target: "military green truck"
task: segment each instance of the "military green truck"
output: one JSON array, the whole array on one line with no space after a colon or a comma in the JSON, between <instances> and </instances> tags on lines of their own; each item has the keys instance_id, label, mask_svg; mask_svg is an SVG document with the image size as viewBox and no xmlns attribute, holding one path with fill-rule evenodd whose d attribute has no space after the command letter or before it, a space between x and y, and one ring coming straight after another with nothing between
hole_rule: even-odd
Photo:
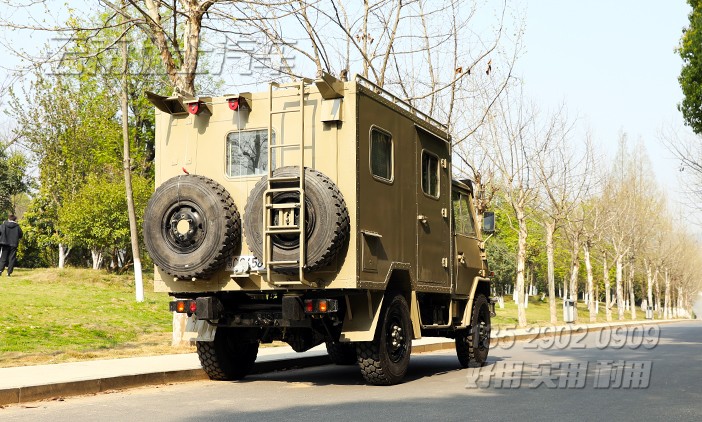
<instances>
[{"instance_id":1,"label":"military green truck","mask_svg":"<svg viewBox=\"0 0 702 422\"><path fill-rule=\"evenodd\" d=\"M401 382L408 368L413 339L429 336L454 338L459 363L464 367L483 364L488 356L490 338L490 283L484 245L475 219L471 181L452 180L452 149L447 127L362 77L343 82L326 73L316 80L305 79L289 84L270 83L266 92L195 98L146 94L156 108L156 189L147 206L143 226L146 247L156 266L155 290L173 295L169 310L189 316L187 331L195 343L203 368L212 380L242 379L252 369L260 344L283 340L300 353L325 342L332 361L338 364L358 364L367 383L388 385Z\"/></svg>"}]
</instances>

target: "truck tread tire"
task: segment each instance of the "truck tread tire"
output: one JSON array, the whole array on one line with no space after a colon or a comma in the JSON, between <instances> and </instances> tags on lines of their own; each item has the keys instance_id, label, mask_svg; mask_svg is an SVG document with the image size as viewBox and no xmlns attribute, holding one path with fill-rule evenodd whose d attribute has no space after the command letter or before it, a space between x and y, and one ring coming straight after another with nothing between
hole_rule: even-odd
<instances>
[{"instance_id":1,"label":"truck tread tire","mask_svg":"<svg viewBox=\"0 0 702 422\"><path fill-rule=\"evenodd\" d=\"M341 192L331 179L316 170L305 168L306 245L306 260L305 271L312 272L318 270L332 263L348 240L350 227L348 210ZM244 215L244 233L248 246L259 260L264 261L263 240L263 196L268 187L267 176L263 176L256 184L249 195ZM299 257L299 237L295 235L285 236L276 234L272 239L272 259L278 261L297 261ZM299 176L299 166L286 166L274 170L273 177L292 177ZM292 193L279 193L273 195L273 204L299 201L299 195ZM298 266L275 266L273 270L280 273L293 274L298 271Z\"/></svg>"},{"instance_id":2,"label":"truck tread tire","mask_svg":"<svg viewBox=\"0 0 702 422\"><path fill-rule=\"evenodd\" d=\"M369 383L375 385L393 385L402 381L408 369L411 352L412 334L412 326L406 299L400 293L392 296L388 305L383 312L374 341L357 343L357 361L364 379ZM393 333L402 335L399 339L399 347L394 347L392 343ZM401 331L396 330L401 327Z\"/></svg>"},{"instance_id":3,"label":"truck tread tire","mask_svg":"<svg viewBox=\"0 0 702 422\"><path fill-rule=\"evenodd\" d=\"M471 317L471 326L467 329L460 330L457 334L455 340L457 356L462 367L467 368L481 367L487 360L490 343L490 311L488 301L484 294L479 294L475 296Z\"/></svg>"},{"instance_id":4,"label":"truck tread tire","mask_svg":"<svg viewBox=\"0 0 702 422\"><path fill-rule=\"evenodd\" d=\"M194 175L182 175L169 179L157 188L147 204L143 226L145 246L155 264L170 275L182 279L205 278L222 268L240 244L241 226L240 217L235 203L225 188L213 180L206 177Z\"/></svg>"},{"instance_id":5,"label":"truck tread tire","mask_svg":"<svg viewBox=\"0 0 702 422\"><path fill-rule=\"evenodd\" d=\"M325 342L327 351L332 362L337 365L354 365L357 361L356 348L355 344L351 343L329 342Z\"/></svg>"},{"instance_id":6,"label":"truck tread tire","mask_svg":"<svg viewBox=\"0 0 702 422\"><path fill-rule=\"evenodd\" d=\"M197 354L203 369L210 379L215 380L236 380L241 379L250 373L253 368L257 356L259 345L257 342L252 342L244 340L238 340L233 331L223 329L219 329L216 333L214 342L196 342Z\"/></svg>"}]
</instances>

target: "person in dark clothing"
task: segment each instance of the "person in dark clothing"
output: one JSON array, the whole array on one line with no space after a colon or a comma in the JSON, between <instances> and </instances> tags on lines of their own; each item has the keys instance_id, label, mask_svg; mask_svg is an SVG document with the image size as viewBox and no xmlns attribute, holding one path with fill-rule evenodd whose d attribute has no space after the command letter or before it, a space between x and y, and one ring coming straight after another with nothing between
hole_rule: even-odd
<instances>
[{"instance_id":1,"label":"person in dark clothing","mask_svg":"<svg viewBox=\"0 0 702 422\"><path fill-rule=\"evenodd\" d=\"M21 228L17 223L15 215L9 215L7 221L0 225L0 276L7 266L7 277L11 276L16 263L16 253L19 242L23 235Z\"/></svg>"}]
</instances>

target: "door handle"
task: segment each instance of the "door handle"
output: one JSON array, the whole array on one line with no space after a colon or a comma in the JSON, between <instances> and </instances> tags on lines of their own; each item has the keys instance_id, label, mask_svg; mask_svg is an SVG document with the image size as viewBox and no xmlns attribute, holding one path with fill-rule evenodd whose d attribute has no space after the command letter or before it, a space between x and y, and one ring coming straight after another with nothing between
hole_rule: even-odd
<instances>
[{"instance_id":1,"label":"door handle","mask_svg":"<svg viewBox=\"0 0 702 422\"><path fill-rule=\"evenodd\" d=\"M427 216L421 214L417 216L417 220L421 222L423 224L427 224Z\"/></svg>"},{"instance_id":2,"label":"door handle","mask_svg":"<svg viewBox=\"0 0 702 422\"><path fill-rule=\"evenodd\" d=\"M465 265L466 264L465 255L463 252L458 252L457 257L459 263L463 265Z\"/></svg>"}]
</instances>

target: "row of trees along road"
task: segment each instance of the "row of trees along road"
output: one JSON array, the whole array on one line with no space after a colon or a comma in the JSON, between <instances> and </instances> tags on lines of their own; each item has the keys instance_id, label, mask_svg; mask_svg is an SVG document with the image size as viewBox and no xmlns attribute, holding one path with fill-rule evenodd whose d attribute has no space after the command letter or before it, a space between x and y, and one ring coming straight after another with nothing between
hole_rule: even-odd
<instances>
[{"instance_id":1,"label":"row of trees along road","mask_svg":"<svg viewBox=\"0 0 702 422\"><path fill-rule=\"evenodd\" d=\"M515 12L503 5L490 25L484 27L484 11L468 0L421 1L385 0L358 2L285 0L269 1L242 0L100 1L86 15L70 9L68 18L51 25L40 19L0 22L4 28L19 32L41 30L69 36L64 50L71 55L43 55L41 60L22 51L15 52L38 67L30 89L13 97L17 136L38 164L40 187L24 220L36 248L55 248L61 266L71 249L90 250L94 268L106 258L115 267L130 265L125 219L108 219L122 230L97 229L100 220L89 216L109 213L104 209L91 209L91 195L114 193L115 211L124 205L122 168L133 175L134 194L137 220L152 186L153 114L141 95L145 89L194 95L204 86L217 87L218 75L203 76L202 46L233 38L253 41L270 53L264 57L257 51L239 51L270 72L253 75L261 80L294 78L324 71L339 75L346 70L359 73L449 125L454 144L455 162L461 164L457 177L472 177L480 194L475 204L481 212L491 206L498 212L499 232L487 245L500 293L513 288L517 293L520 326L526 323L524 304L527 283L548 290L553 322L556 318L556 286L563 280L561 294L577 299L582 285L589 298L602 299L609 319L614 305L620 319L624 317L626 299L633 317L642 298L671 314L688 307L697 283L694 274L700 269L699 248L683 227L667 219L666 201L654 182L642 147L631 148L623 134L614 166L598 155L590 139L573 141L573 123L564 108L548 113L536 109L520 92L521 83L511 73L521 49L522 27L508 19ZM7 1L7 9L52 16L52 1L34 1L21 5ZM115 47L127 43L141 46L131 60ZM127 137L121 134L119 118L128 116L129 149L121 149ZM126 89L129 112L125 113L116 100L120 95ZM46 65L72 71L45 76ZM590 299L590 319L595 313L594 301ZM88 228L79 222L94 221Z\"/></svg>"}]
</instances>

